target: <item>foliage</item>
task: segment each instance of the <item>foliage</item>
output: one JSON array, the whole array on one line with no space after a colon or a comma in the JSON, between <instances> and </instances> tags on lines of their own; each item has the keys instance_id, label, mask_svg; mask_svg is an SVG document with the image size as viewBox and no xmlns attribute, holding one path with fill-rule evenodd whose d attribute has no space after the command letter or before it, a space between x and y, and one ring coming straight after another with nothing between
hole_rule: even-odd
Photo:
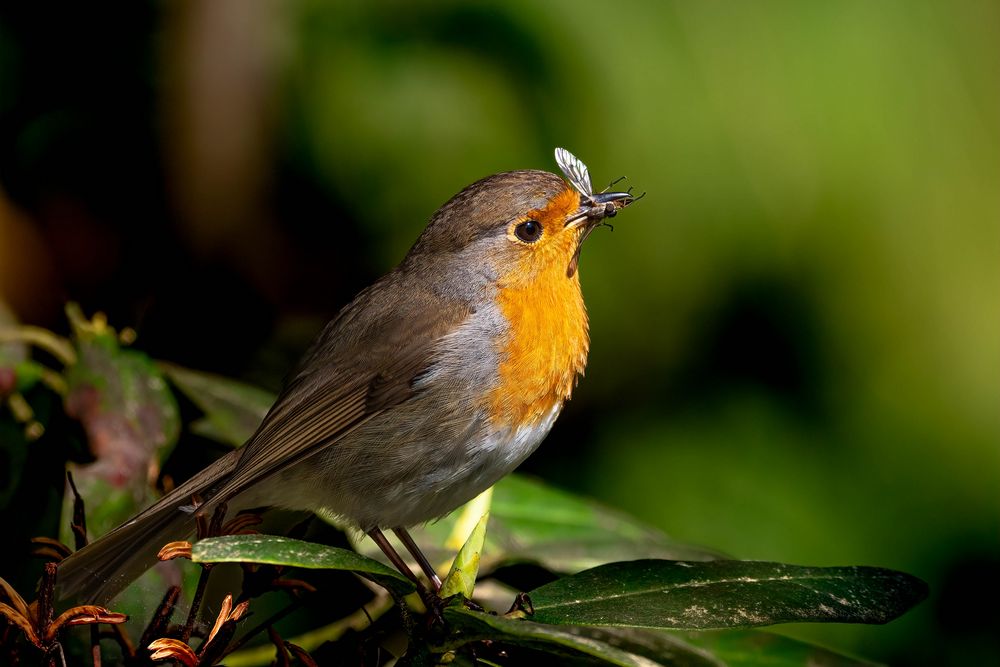
<instances>
[{"instance_id":1,"label":"foliage","mask_svg":"<svg viewBox=\"0 0 1000 667\"><path fill-rule=\"evenodd\" d=\"M926 585L908 574L872 567L811 567L726 559L711 551L677 543L635 520L537 481L513 475L453 517L415 532L418 542L436 563L450 560L457 532L463 542L444 582L443 597L414 595L414 583L375 558L365 541L351 535L357 551L332 544L348 542L348 535L325 533L322 542L302 540L310 523L297 523L290 538L256 533L264 517L246 512L226 520L224 506L199 525L196 541L167 543L160 552L161 561L194 561L200 571L193 591L178 585L158 588L159 604L148 605L149 592L126 589L115 604L138 606L142 632L136 644L125 629L115 633L116 645L99 647L102 635L93 630L89 642L135 666L170 659L190 667L216 664L247 665L295 659L307 665L346 652L378 663L395 654L402 663L504 664L544 655L574 664L639 665L787 665L863 663L812 646L748 628L787 622L887 623L907 611L927 595ZM122 348L123 339L98 317L88 323L71 307L76 324L74 338L48 340L65 351L63 373L47 368L26 375L62 396L67 414L80 420L125 425L111 430L88 427L86 431L95 462L75 467L77 477L99 471L125 451L137 458L139 473L119 482L126 488L154 485L146 470L157 470L177 439L176 402L163 383L164 375L197 409L189 416L185 430L235 446L249 435L271 396L233 381L166 364L155 365L140 352ZM99 607L76 607L53 618L51 597L56 569L49 563L42 604L31 607L4 581L5 602L0 607L10 625L0 637L4 651L13 658L30 661L23 639L41 650L35 657L50 663L64 647L72 656L81 649L82 638L56 639L69 625L125 622L125 615ZM82 496L73 485L71 533L77 549L89 538L85 511L108 518L123 510L115 496ZM225 578L228 589L208 632L200 629L199 612L217 606L208 603L210 575L227 563L239 564L240 579ZM346 581L363 581L357 601L342 609L330 596ZM56 562L71 550L51 537L37 540L35 553ZM313 612L290 627L296 636L285 642L278 629L284 619L306 606ZM193 593L186 621L171 624L183 595ZM82 386L90 394L88 411L73 410ZM267 633L274 648L244 647ZM10 340L34 338L16 327L3 334ZM142 422L134 422L136 405L148 407ZM12 363L2 368L16 374L21 366ZM404 642L388 641L403 632Z\"/></svg>"}]
</instances>

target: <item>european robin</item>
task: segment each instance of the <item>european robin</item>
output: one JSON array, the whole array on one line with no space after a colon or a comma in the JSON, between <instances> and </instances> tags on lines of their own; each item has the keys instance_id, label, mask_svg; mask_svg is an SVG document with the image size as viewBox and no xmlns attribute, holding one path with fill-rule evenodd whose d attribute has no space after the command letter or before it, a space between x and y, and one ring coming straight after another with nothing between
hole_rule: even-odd
<instances>
[{"instance_id":1,"label":"european robin","mask_svg":"<svg viewBox=\"0 0 1000 667\"><path fill-rule=\"evenodd\" d=\"M242 448L224 456L123 525L63 561L59 569L60 595L104 603L153 563L162 544L192 534L198 513L211 513L223 502L229 510L268 506L334 513L367 532L406 575L416 579L380 530L392 528L437 588L438 578L405 529L441 517L494 484L532 453L549 431L585 367L589 345L588 322L577 269L581 245L594 228L636 199L628 192L593 193L586 166L566 150L556 149L556 159L567 180L546 171L522 170L491 175L468 186L438 210L401 263L351 301L321 332L253 436Z\"/></svg>"}]
</instances>

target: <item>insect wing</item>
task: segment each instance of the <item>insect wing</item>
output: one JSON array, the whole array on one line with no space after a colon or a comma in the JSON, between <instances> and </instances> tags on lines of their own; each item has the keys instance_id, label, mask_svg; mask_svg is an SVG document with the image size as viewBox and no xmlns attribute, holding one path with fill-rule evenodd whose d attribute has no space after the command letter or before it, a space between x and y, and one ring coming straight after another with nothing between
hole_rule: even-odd
<instances>
[{"instance_id":1,"label":"insect wing","mask_svg":"<svg viewBox=\"0 0 1000 667\"><path fill-rule=\"evenodd\" d=\"M584 163L571 153L565 149L561 148L555 148L555 159L561 170L566 177L570 182L583 196L588 198L592 196L592 187L588 168Z\"/></svg>"}]
</instances>

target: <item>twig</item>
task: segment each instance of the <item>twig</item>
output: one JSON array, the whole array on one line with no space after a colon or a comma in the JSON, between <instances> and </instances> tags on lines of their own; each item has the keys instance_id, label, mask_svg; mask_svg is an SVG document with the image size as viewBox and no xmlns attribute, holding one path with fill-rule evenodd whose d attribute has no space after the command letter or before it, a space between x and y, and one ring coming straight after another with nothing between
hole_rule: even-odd
<instances>
[{"instance_id":1,"label":"twig","mask_svg":"<svg viewBox=\"0 0 1000 667\"><path fill-rule=\"evenodd\" d=\"M180 638L183 642L187 643L190 639L196 618L203 599L211 569L211 564L201 564L202 569L196 590L189 613Z\"/></svg>"},{"instance_id":2,"label":"twig","mask_svg":"<svg viewBox=\"0 0 1000 667\"><path fill-rule=\"evenodd\" d=\"M395 609L395 604L384 588L377 587L376 597L365 605L349 615L324 626L291 638L289 641L307 650L314 650L328 642L335 642L342 638L349 630L360 632L370 629L373 624L387 612ZM237 655L246 664L265 664L268 660L270 646L260 645L250 648L246 648L227 657L234 660Z\"/></svg>"},{"instance_id":3,"label":"twig","mask_svg":"<svg viewBox=\"0 0 1000 667\"><path fill-rule=\"evenodd\" d=\"M268 634L270 639L276 650L275 667L290 667L289 656L284 642L273 626L268 626Z\"/></svg>"},{"instance_id":4,"label":"twig","mask_svg":"<svg viewBox=\"0 0 1000 667\"><path fill-rule=\"evenodd\" d=\"M156 611L142 634L138 646L144 650L153 640L166 635L169 627L171 617L182 589L177 584L168 589ZM135 650L131 651L134 655Z\"/></svg>"},{"instance_id":5,"label":"twig","mask_svg":"<svg viewBox=\"0 0 1000 667\"><path fill-rule=\"evenodd\" d=\"M313 658L306 650L296 645L289 642L285 642L288 651L294 655L305 667L318 667L318 663Z\"/></svg>"},{"instance_id":6,"label":"twig","mask_svg":"<svg viewBox=\"0 0 1000 667\"><path fill-rule=\"evenodd\" d=\"M92 663L93 667L101 667L102 665L100 645L100 632L97 625L95 624L90 626Z\"/></svg>"},{"instance_id":7,"label":"twig","mask_svg":"<svg viewBox=\"0 0 1000 667\"><path fill-rule=\"evenodd\" d=\"M75 549L79 550L86 546L88 542L87 534L85 508L84 502L75 484L71 471L67 471L67 479L74 496L73 509L73 516L71 525L71 529L74 535L75 545Z\"/></svg>"}]
</instances>

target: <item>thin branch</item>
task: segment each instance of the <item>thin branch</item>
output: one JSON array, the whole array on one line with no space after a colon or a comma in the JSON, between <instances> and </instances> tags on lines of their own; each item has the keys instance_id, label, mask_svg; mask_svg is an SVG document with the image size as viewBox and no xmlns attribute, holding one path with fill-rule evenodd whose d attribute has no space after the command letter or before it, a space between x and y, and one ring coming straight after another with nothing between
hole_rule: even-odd
<instances>
[{"instance_id":1,"label":"thin branch","mask_svg":"<svg viewBox=\"0 0 1000 667\"><path fill-rule=\"evenodd\" d=\"M186 644L190 639L197 615L203 599L211 569L211 564L201 564L202 569L196 590L188 616L180 638Z\"/></svg>"}]
</instances>

